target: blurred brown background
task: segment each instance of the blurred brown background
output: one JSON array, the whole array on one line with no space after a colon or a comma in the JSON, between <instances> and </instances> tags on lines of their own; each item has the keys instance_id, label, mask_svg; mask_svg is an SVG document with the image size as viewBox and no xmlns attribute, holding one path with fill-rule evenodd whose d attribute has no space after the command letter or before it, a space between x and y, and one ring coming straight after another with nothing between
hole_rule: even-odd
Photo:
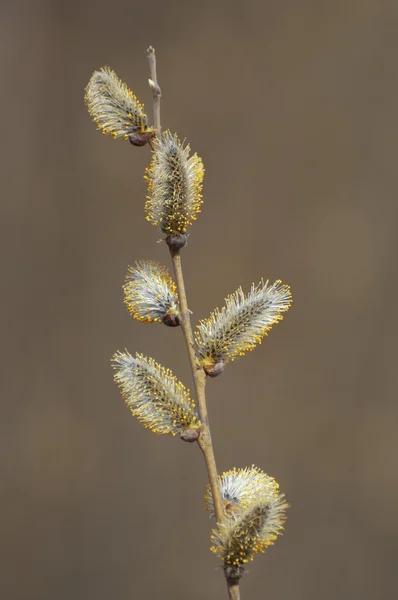
<instances>
[{"instance_id":1,"label":"blurred brown background","mask_svg":"<svg viewBox=\"0 0 398 600\"><path fill-rule=\"evenodd\" d=\"M173 369L192 388L181 331L135 323L123 306L121 288L128 264L145 257L170 264L165 245L156 243L160 233L144 221L144 171L150 152L96 133L83 103L83 91L93 69L110 64L152 112L145 50L151 43L157 50L163 125L187 138L206 163L205 202L183 255L191 310L198 321L241 284L246 289L262 276L291 284L295 303L284 319L257 350L233 365L207 388L219 470L255 463L277 479L291 504L286 533L266 555L256 558L242 583L242 599L369 600L395 598L398 590L397 371L396 367L398 214L397 197L398 3L388 0L201 2L74 1L26 0L1 4L2 114L3 376L1 435L1 599L71 600L226 598L225 584L215 557L208 552L210 523L202 505L207 475L198 449L168 436L154 436L131 418L113 382L109 359L116 349L138 350Z\"/></svg>"}]
</instances>

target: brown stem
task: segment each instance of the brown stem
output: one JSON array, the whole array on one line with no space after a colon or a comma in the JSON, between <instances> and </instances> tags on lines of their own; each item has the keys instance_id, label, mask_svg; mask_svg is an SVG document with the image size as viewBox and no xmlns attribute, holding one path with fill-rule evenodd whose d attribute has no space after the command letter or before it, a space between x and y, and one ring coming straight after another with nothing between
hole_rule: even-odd
<instances>
[{"instance_id":1,"label":"brown stem","mask_svg":"<svg viewBox=\"0 0 398 600\"><path fill-rule=\"evenodd\" d=\"M230 600L240 600L240 594L239 583L231 583L231 582L227 580L228 590Z\"/></svg>"},{"instance_id":2,"label":"brown stem","mask_svg":"<svg viewBox=\"0 0 398 600\"><path fill-rule=\"evenodd\" d=\"M174 249L170 247L170 253L172 258L179 300L180 316L180 323L185 339L191 368L194 380L198 406L199 416L202 423L198 443L204 456L212 495L214 508L217 521L220 522L224 514L224 509L221 494L208 417L205 393L206 375L204 371L197 363L194 341L184 282L180 253L180 249ZM151 45L147 51L150 69L150 86L153 92L154 125L156 129L156 135L160 136L161 132L160 109L160 103L161 91L157 79L155 50ZM240 600L239 586L236 581L227 580L228 591L230 600Z\"/></svg>"},{"instance_id":3,"label":"brown stem","mask_svg":"<svg viewBox=\"0 0 398 600\"><path fill-rule=\"evenodd\" d=\"M156 131L156 135L159 137L161 133L160 106L161 90L157 80L156 59L155 49L151 45L147 50L147 54L149 63L150 73L150 77L149 84L152 90L153 96L153 102L154 124Z\"/></svg>"},{"instance_id":4,"label":"brown stem","mask_svg":"<svg viewBox=\"0 0 398 600\"><path fill-rule=\"evenodd\" d=\"M205 393L206 375L202 368L197 363L193 335L187 301L185 287L179 250L170 249L174 270L179 299L180 315L180 320L185 339L195 385L199 414L202 425L198 442L205 459L210 484L217 521L220 521L224 512L219 483L208 418Z\"/></svg>"}]
</instances>

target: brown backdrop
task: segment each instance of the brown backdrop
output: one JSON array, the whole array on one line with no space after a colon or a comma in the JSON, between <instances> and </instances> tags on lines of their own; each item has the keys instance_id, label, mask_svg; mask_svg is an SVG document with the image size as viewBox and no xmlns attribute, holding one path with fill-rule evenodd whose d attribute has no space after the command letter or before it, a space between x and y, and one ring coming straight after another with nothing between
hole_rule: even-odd
<instances>
[{"instance_id":1,"label":"brown backdrop","mask_svg":"<svg viewBox=\"0 0 398 600\"><path fill-rule=\"evenodd\" d=\"M398 231L397 187L397 2L385 0L324 0L171 2L14 0L1 4L2 122L3 392L0 446L3 466L1 493L2 547L0 597L7 599L70 600L226 598L225 584L215 557L208 552L210 523L202 508L206 476L199 450L168 436L154 436L131 418L112 380L109 358L116 349L138 350L173 369L188 386L191 382L181 331L135 323L123 307L121 287L128 264L145 257L170 263L157 231L144 221L144 171L150 153L98 134L83 105L83 90L93 69L109 63L151 110L145 49L151 43L157 49L163 124L187 138L206 163L205 202L183 255L191 310L198 321L241 284L246 288L262 276L291 284L294 306L263 344L207 386L219 470L255 463L278 479L291 504L286 532L274 547L256 559L242 583L242 598L387 600L395 597L398 541L396 312Z\"/></svg>"}]
</instances>

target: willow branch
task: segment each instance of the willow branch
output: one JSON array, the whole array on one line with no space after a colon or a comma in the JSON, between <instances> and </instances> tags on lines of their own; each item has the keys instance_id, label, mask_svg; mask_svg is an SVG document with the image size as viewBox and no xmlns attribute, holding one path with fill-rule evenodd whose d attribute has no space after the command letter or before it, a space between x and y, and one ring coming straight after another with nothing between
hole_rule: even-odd
<instances>
[{"instance_id":1,"label":"willow branch","mask_svg":"<svg viewBox=\"0 0 398 600\"><path fill-rule=\"evenodd\" d=\"M190 318L181 261L180 250L169 247L173 265L179 301L180 323L185 340L195 387L199 415L201 422L200 434L197 441L202 451L205 460L215 513L217 521L220 522L224 514L224 510L214 452L209 423L205 393L206 375L203 369L198 365L195 348L194 339ZM149 82L153 95L154 124L157 136L161 135L160 106L161 90L157 80L155 49L151 45L147 51L151 76ZM240 600L239 585L236 581L227 579L228 592L230 600Z\"/></svg>"},{"instance_id":2,"label":"willow branch","mask_svg":"<svg viewBox=\"0 0 398 600\"><path fill-rule=\"evenodd\" d=\"M206 375L202 368L197 364L194 340L187 301L180 254L178 250L170 249L174 270L179 301L180 313L180 320L185 339L195 386L199 414L202 425L198 442L205 459L214 505L217 521L220 521L224 512L219 483L208 417L205 393Z\"/></svg>"},{"instance_id":3,"label":"willow branch","mask_svg":"<svg viewBox=\"0 0 398 600\"><path fill-rule=\"evenodd\" d=\"M148 62L149 60L150 75L149 84L152 90L153 98L153 104L154 124L156 131L156 135L160 136L161 132L160 109L161 88L160 87L157 80L156 59L155 49L151 45L147 50Z\"/></svg>"},{"instance_id":4,"label":"willow branch","mask_svg":"<svg viewBox=\"0 0 398 600\"><path fill-rule=\"evenodd\" d=\"M230 600L240 600L240 594L239 583L231 583L227 578L227 583L229 596Z\"/></svg>"},{"instance_id":5,"label":"willow branch","mask_svg":"<svg viewBox=\"0 0 398 600\"><path fill-rule=\"evenodd\" d=\"M217 521L221 520L224 513L224 509L219 485L219 481L211 435L208 417L205 393L206 375L202 368L197 364L194 340L188 307L180 255L179 250L170 249L173 264L179 301L180 315L180 323L184 334L194 381L200 419L202 423L198 443L204 455L213 501ZM229 580L226 574L228 592L230 600L240 600L239 583L235 580Z\"/></svg>"}]
</instances>

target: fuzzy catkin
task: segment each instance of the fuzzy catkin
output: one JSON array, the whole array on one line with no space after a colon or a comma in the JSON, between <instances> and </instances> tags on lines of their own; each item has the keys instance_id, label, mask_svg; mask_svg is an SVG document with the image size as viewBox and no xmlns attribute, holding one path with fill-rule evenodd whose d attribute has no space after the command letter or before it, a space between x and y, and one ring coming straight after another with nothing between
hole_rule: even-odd
<instances>
[{"instance_id":1,"label":"fuzzy catkin","mask_svg":"<svg viewBox=\"0 0 398 600\"><path fill-rule=\"evenodd\" d=\"M283 494L272 493L259 495L238 512L225 516L212 533L211 540L213 544L210 550L221 558L225 566L230 565L241 566L254 559L255 555L261 552L274 543L278 536L282 534L286 517L286 511L288 507Z\"/></svg>"},{"instance_id":2,"label":"fuzzy catkin","mask_svg":"<svg viewBox=\"0 0 398 600\"><path fill-rule=\"evenodd\" d=\"M148 126L148 118L144 111L144 107L125 83L121 81L113 70L106 66L93 73L85 91L85 100L89 113L98 127L105 134L111 136L115 139L121 138L128 139L129 135L144 134L149 133L154 129Z\"/></svg>"},{"instance_id":3,"label":"fuzzy catkin","mask_svg":"<svg viewBox=\"0 0 398 600\"><path fill-rule=\"evenodd\" d=\"M202 184L204 173L204 167L201 159L196 153L189 158L190 146L182 144L177 135L165 131L161 137L154 140L154 150L151 162L145 173L148 190L147 200L145 205L148 221L157 226L168 236L186 233L187 228L197 218L202 202Z\"/></svg>"},{"instance_id":4,"label":"fuzzy catkin","mask_svg":"<svg viewBox=\"0 0 398 600\"><path fill-rule=\"evenodd\" d=\"M254 500L266 496L277 494L279 490L279 486L275 479L269 476L256 466L252 465L253 466L242 469L233 468L219 476L220 489L225 509L230 514L235 514ZM205 496L206 509L211 516L215 516L214 504L210 485L208 485Z\"/></svg>"},{"instance_id":5,"label":"fuzzy catkin","mask_svg":"<svg viewBox=\"0 0 398 600\"><path fill-rule=\"evenodd\" d=\"M291 295L290 288L279 280L270 285L268 281L261 280L257 286L252 285L251 289L246 296L241 288L226 298L226 304L221 310L215 309L208 318L201 321L197 327L195 334L200 364L206 368L218 363L227 363L235 360L258 345L274 324L283 319L282 313L288 310L291 304Z\"/></svg>"},{"instance_id":6,"label":"fuzzy catkin","mask_svg":"<svg viewBox=\"0 0 398 600\"><path fill-rule=\"evenodd\" d=\"M124 301L130 314L136 319L146 323L157 322L162 322L169 315L174 315L178 317L179 313L177 291L173 280L167 268L153 261L142 261L136 263L134 267L129 267L124 286Z\"/></svg>"},{"instance_id":7,"label":"fuzzy catkin","mask_svg":"<svg viewBox=\"0 0 398 600\"><path fill-rule=\"evenodd\" d=\"M113 358L113 365L116 372L114 378L119 387L127 405L132 413L145 427L158 434L180 435L187 429L200 427L200 422L195 411L195 406L189 392L181 382L177 380L170 370L163 367L150 358L146 358L142 355L137 353L135 358L128 353L117 352Z\"/></svg>"}]
</instances>

